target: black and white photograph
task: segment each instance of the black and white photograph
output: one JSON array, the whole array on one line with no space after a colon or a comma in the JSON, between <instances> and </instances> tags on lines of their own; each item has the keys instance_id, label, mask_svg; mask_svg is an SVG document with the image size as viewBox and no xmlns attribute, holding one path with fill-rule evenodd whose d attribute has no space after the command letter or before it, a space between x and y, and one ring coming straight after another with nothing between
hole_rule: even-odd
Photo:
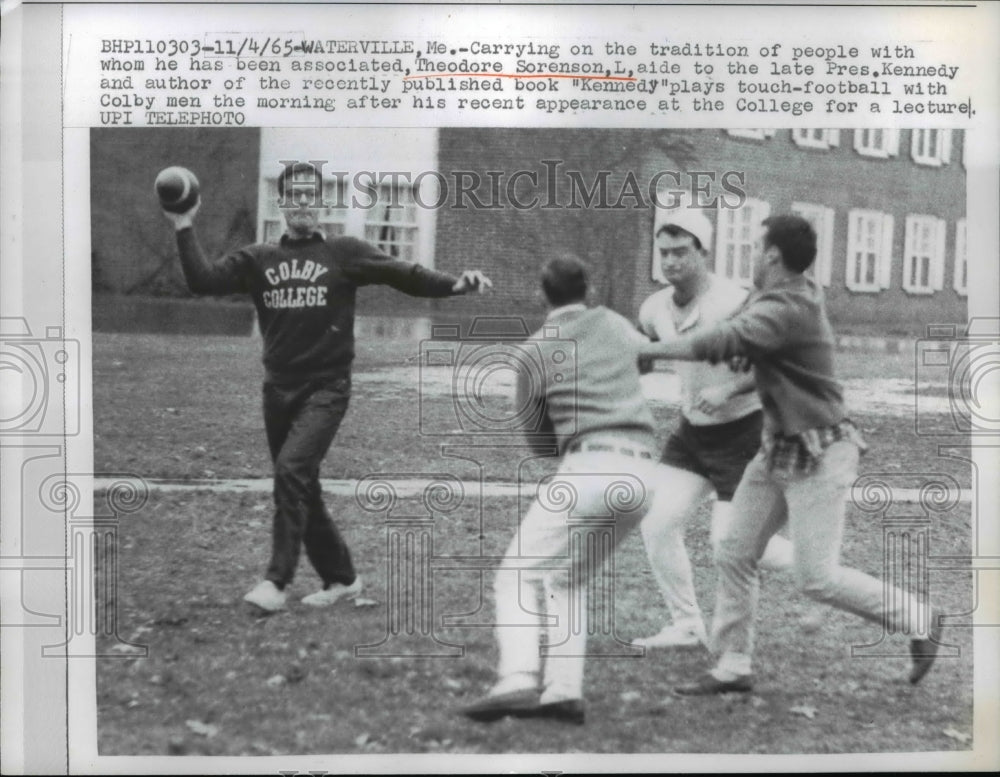
<instances>
[{"instance_id":1,"label":"black and white photograph","mask_svg":"<svg viewBox=\"0 0 1000 777\"><path fill-rule=\"evenodd\" d=\"M17 83L18 157L5 145L5 293L0 338L3 527L4 743L12 773L361 773L987 770L996 766L996 578L997 292L995 108L970 71L981 55L956 50L946 3L920 13L899 4L854 9L861 30L814 4L787 4L791 32L776 10L746 4L712 36L702 29L713 9L665 5L595 9L569 30L546 26L568 9L540 3L514 8L313 4L292 22L268 5L231 6L149 4L162 28L144 27L128 8L75 5L25 8L15 30L51 30L35 44L48 57ZM829 27L799 41L807 8ZM30 56L6 39L4 66ZM35 83L59 89L60 100L36 98ZM899 21L898 42L881 44L891 20Z\"/></svg>"},{"instance_id":2,"label":"black and white photograph","mask_svg":"<svg viewBox=\"0 0 1000 777\"><path fill-rule=\"evenodd\" d=\"M937 451L964 441L945 370L915 361L914 354L947 353L955 341L924 332L926 321L952 322L956 334L967 317L963 133L949 130L276 130L143 128L90 131L95 470L140 473L150 492L141 512L119 523L115 631L99 635L98 736L102 754L261 755L355 752L472 753L580 751L578 724L601 722L593 752L846 753L955 748L971 726L973 655L968 630L947 627L975 607L969 570L936 568L932 557L970 554L972 463ZM818 430L784 431L814 416L830 419ZM655 349L672 346L693 352L656 360ZM914 427L913 381L925 400Z\"/></svg>"}]
</instances>

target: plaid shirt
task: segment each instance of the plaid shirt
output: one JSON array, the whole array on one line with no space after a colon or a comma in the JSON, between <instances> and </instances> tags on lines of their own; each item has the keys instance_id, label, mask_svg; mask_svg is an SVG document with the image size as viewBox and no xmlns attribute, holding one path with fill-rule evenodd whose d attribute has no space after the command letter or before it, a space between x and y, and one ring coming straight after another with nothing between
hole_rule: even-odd
<instances>
[{"instance_id":1,"label":"plaid shirt","mask_svg":"<svg viewBox=\"0 0 1000 777\"><path fill-rule=\"evenodd\" d=\"M836 441L847 440L856 445L862 454L869 449L859 431L850 419L844 419L835 425L810 429L794 435L777 434L765 427L763 432L761 449L766 459L768 471L789 475L797 473L809 473L814 471L827 447Z\"/></svg>"}]
</instances>

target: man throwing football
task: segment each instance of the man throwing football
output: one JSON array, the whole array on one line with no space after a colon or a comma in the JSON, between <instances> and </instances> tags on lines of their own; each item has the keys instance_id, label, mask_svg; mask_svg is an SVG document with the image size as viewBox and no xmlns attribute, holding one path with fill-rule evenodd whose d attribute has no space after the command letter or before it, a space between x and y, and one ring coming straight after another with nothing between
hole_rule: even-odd
<instances>
[{"instance_id":1,"label":"man throwing football","mask_svg":"<svg viewBox=\"0 0 1000 777\"><path fill-rule=\"evenodd\" d=\"M251 244L213 262L207 262L192 225L200 202L182 215L163 211L174 226L181 264L188 287L196 294L249 294L254 302L263 339L263 409L266 434L274 467L272 553L263 580L243 598L266 613L284 609L303 544L308 558L322 581L322 588L301 600L309 606L328 606L343 598L356 597L363 586L355 571L347 545L323 503L318 471L346 412L351 392L351 364L354 357L354 323L356 290L362 285L384 284L416 297L446 297L489 288L493 284L479 271L466 271L458 278L389 256L374 246L353 237L326 238L318 229L319 206L322 201L322 177L314 165L287 165L276 183L287 229L278 244Z\"/></svg>"}]
</instances>

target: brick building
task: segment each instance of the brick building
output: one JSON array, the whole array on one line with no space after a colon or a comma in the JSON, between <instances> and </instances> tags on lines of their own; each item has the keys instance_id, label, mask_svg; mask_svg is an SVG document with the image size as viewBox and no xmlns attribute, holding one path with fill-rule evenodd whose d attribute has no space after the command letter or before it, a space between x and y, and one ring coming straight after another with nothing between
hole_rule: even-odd
<instances>
[{"instance_id":1,"label":"brick building","mask_svg":"<svg viewBox=\"0 0 1000 777\"><path fill-rule=\"evenodd\" d=\"M547 255L568 249L584 257L594 270L595 299L632 317L643 299L657 288L652 236L658 220L680 192L692 194L718 228L711 255L716 271L750 283L753 229L767 214L794 210L814 222L821 242L815 275L825 287L831 316L839 330L918 334L930 323L958 323L966 320L965 181L962 132L943 130L556 130L552 129L331 130L155 129L93 130L91 146L94 289L120 293L184 293L169 234L151 191L156 171L169 164L185 164L201 177L204 199L198 230L212 254L255 239L273 239L281 230L272 182L285 159L325 160L324 222L328 233L362 236L391 252L447 271L479 266L495 278L495 294L442 302L411 299L384 289L364 289L359 305L360 314L467 318L475 314L541 316L536 293L538 268Z\"/></svg>"}]
</instances>

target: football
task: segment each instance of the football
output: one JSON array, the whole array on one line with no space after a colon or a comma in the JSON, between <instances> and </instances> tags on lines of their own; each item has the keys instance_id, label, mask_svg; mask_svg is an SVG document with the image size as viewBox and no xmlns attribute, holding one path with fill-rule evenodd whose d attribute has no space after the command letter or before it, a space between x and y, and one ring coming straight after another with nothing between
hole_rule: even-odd
<instances>
[{"instance_id":1,"label":"football","mask_svg":"<svg viewBox=\"0 0 1000 777\"><path fill-rule=\"evenodd\" d=\"M185 213L197 202L199 194L199 182L195 175L185 167L173 166L164 169L156 176L155 187L156 194L163 209L172 213Z\"/></svg>"}]
</instances>

